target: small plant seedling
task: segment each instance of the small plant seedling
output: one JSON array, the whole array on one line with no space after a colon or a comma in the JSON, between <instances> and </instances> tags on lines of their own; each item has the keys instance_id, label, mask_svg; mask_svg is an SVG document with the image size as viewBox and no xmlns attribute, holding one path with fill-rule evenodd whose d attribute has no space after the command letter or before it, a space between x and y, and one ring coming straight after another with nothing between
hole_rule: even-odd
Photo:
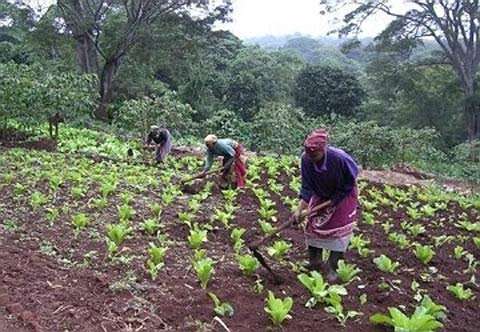
<instances>
[{"instance_id":1,"label":"small plant seedling","mask_svg":"<svg viewBox=\"0 0 480 332\"><path fill-rule=\"evenodd\" d=\"M36 209L44 205L48 202L48 198L47 196L40 192L37 191L33 193L32 194L30 202L33 209Z\"/></svg>"},{"instance_id":2,"label":"small plant seedling","mask_svg":"<svg viewBox=\"0 0 480 332\"><path fill-rule=\"evenodd\" d=\"M158 218L160 215L162 211L162 207L161 205L157 203L154 203L150 205L149 208L154 218Z\"/></svg>"},{"instance_id":3,"label":"small plant seedling","mask_svg":"<svg viewBox=\"0 0 480 332\"><path fill-rule=\"evenodd\" d=\"M389 307L389 315L379 314L377 313L370 317L370 321L375 324L379 324L392 326L395 331L406 331L427 332L434 331L444 326L433 315L428 314L426 309L420 306L415 311L411 317L406 316L400 309Z\"/></svg>"},{"instance_id":4,"label":"small plant seedling","mask_svg":"<svg viewBox=\"0 0 480 332\"><path fill-rule=\"evenodd\" d=\"M158 275L159 270L164 266L164 259L167 249L166 247L161 247L157 246L152 243L150 243L150 248L148 249L149 259L148 259L146 264L147 266L147 270L153 280L155 280Z\"/></svg>"},{"instance_id":5,"label":"small plant seedling","mask_svg":"<svg viewBox=\"0 0 480 332\"><path fill-rule=\"evenodd\" d=\"M415 256L425 265L429 263L435 254L431 246L421 245L417 245L415 249Z\"/></svg>"},{"instance_id":6,"label":"small plant seedling","mask_svg":"<svg viewBox=\"0 0 480 332\"><path fill-rule=\"evenodd\" d=\"M214 273L214 261L210 258L207 257L193 262L193 266L199 280L202 288L206 289L209 281Z\"/></svg>"},{"instance_id":7,"label":"small plant seedling","mask_svg":"<svg viewBox=\"0 0 480 332\"><path fill-rule=\"evenodd\" d=\"M269 291L268 296L266 300L266 304L265 311L269 314L272 321L274 325L279 326L282 324L285 319L291 319L289 313L293 306L293 301L291 297L287 297L283 299L276 298L273 292Z\"/></svg>"},{"instance_id":8,"label":"small plant seedling","mask_svg":"<svg viewBox=\"0 0 480 332\"><path fill-rule=\"evenodd\" d=\"M246 276L250 276L253 275L260 265L260 264L257 259L253 256L246 254L248 255L238 255L237 257L237 261L240 267L240 268Z\"/></svg>"},{"instance_id":9,"label":"small plant seedling","mask_svg":"<svg viewBox=\"0 0 480 332\"><path fill-rule=\"evenodd\" d=\"M72 219L72 224L74 227L75 231L77 234L82 230L88 225L89 221L88 217L83 213L78 213L80 214L76 214Z\"/></svg>"},{"instance_id":10,"label":"small plant seedling","mask_svg":"<svg viewBox=\"0 0 480 332\"><path fill-rule=\"evenodd\" d=\"M102 196L92 200L92 206L96 208L97 209L101 209L106 208L108 204L108 200L106 197Z\"/></svg>"},{"instance_id":11,"label":"small plant seedling","mask_svg":"<svg viewBox=\"0 0 480 332\"><path fill-rule=\"evenodd\" d=\"M460 283L456 283L458 284L448 286L447 289L459 299L463 301L464 300L468 300L472 298L473 294L472 290L468 288L464 288L464 285Z\"/></svg>"},{"instance_id":12,"label":"small plant seedling","mask_svg":"<svg viewBox=\"0 0 480 332\"><path fill-rule=\"evenodd\" d=\"M479 250L480 248L480 237L474 237L473 240L474 243Z\"/></svg>"},{"instance_id":13,"label":"small plant seedling","mask_svg":"<svg viewBox=\"0 0 480 332\"><path fill-rule=\"evenodd\" d=\"M426 230L425 227L419 224L414 224L416 225L411 226L408 228L408 232L413 236L416 237L421 234L425 233Z\"/></svg>"},{"instance_id":14,"label":"small plant seedling","mask_svg":"<svg viewBox=\"0 0 480 332\"><path fill-rule=\"evenodd\" d=\"M243 228L234 228L231 232L230 236L234 244L242 240L242 236L245 234L246 230Z\"/></svg>"},{"instance_id":15,"label":"small plant seedling","mask_svg":"<svg viewBox=\"0 0 480 332\"><path fill-rule=\"evenodd\" d=\"M207 236L207 230L203 230L198 228L199 227L195 225L193 229L190 230L190 234L188 237L188 241L192 249L199 249L203 243L208 241Z\"/></svg>"},{"instance_id":16,"label":"small plant seedling","mask_svg":"<svg viewBox=\"0 0 480 332\"><path fill-rule=\"evenodd\" d=\"M217 296L213 293L209 292L207 293L214 303L214 311L216 315L223 316L232 317L234 313L234 310L231 304L227 302L221 302Z\"/></svg>"},{"instance_id":17,"label":"small plant seedling","mask_svg":"<svg viewBox=\"0 0 480 332\"><path fill-rule=\"evenodd\" d=\"M106 226L107 230L107 235L106 239L107 245L107 249L110 255L114 254L118 249L118 248L133 230L132 228L127 226L121 223L119 224L110 224Z\"/></svg>"},{"instance_id":18,"label":"small plant seedling","mask_svg":"<svg viewBox=\"0 0 480 332\"><path fill-rule=\"evenodd\" d=\"M292 246L292 244L287 242L283 240L277 240L279 241L275 241L273 245L267 248L267 250L268 254L278 260L281 260Z\"/></svg>"},{"instance_id":19,"label":"small plant seedling","mask_svg":"<svg viewBox=\"0 0 480 332\"><path fill-rule=\"evenodd\" d=\"M260 220L259 221L260 227L262 231L265 235L269 235L273 234L276 230L276 228L270 223L266 221Z\"/></svg>"},{"instance_id":20,"label":"small plant seedling","mask_svg":"<svg viewBox=\"0 0 480 332\"><path fill-rule=\"evenodd\" d=\"M397 268L401 265L397 262L393 262L388 256L382 254L381 256L374 259L373 261L376 265L381 271L390 273L394 273Z\"/></svg>"},{"instance_id":21,"label":"small plant seedling","mask_svg":"<svg viewBox=\"0 0 480 332\"><path fill-rule=\"evenodd\" d=\"M347 320L362 315L362 313L355 311L347 310L349 311L345 312L342 304L340 295L336 294L331 294L328 300L328 306L324 308L327 313L333 314L342 327L345 327Z\"/></svg>"},{"instance_id":22,"label":"small plant seedling","mask_svg":"<svg viewBox=\"0 0 480 332\"><path fill-rule=\"evenodd\" d=\"M464 248L460 246L456 246L454 249L454 255L455 259L460 259L467 254L467 252Z\"/></svg>"},{"instance_id":23,"label":"small plant seedling","mask_svg":"<svg viewBox=\"0 0 480 332\"><path fill-rule=\"evenodd\" d=\"M254 285L253 284L253 289L254 293L259 294L261 294L263 292L264 288L264 286L261 279L256 279Z\"/></svg>"},{"instance_id":24,"label":"small plant seedling","mask_svg":"<svg viewBox=\"0 0 480 332\"><path fill-rule=\"evenodd\" d=\"M141 224L142 229L147 233L151 235L153 235L157 232L160 227L160 226L159 222L155 219L154 218L150 218L146 220Z\"/></svg>"},{"instance_id":25,"label":"small plant seedling","mask_svg":"<svg viewBox=\"0 0 480 332\"><path fill-rule=\"evenodd\" d=\"M343 283L347 283L351 281L361 270L357 268L355 264L350 264L344 262L346 261L342 260L341 259L338 263L338 265L337 272L338 276Z\"/></svg>"},{"instance_id":26,"label":"small plant seedling","mask_svg":"<svg viewBox=\"0 0 480 332\"><path fill-rule=\"evenodd\" d=\"M341 295L346 295L347 293L346 289L343 286L335 285L330 286L323 278L321 274L316 271L312 271L309 275L305 274L301 274L297 277L302 284L309 290L312 296L307 302L305 306L311 308L312 308L319 302L328 303L328 299L335 295L332 294Z\"/></svg>"},{"instance_id":27,"label":"small plant seedling","mask_svg":"<svg viewBox=\"0 0 480 332\"><path fill-rule=\"evenodd\" d=\"M124 204L124 205L118 207L118 211L120 222L125 223L126 223L132 219L135 214L135 210L131 207L128 205Z\"/></svg>"}]
</instances>

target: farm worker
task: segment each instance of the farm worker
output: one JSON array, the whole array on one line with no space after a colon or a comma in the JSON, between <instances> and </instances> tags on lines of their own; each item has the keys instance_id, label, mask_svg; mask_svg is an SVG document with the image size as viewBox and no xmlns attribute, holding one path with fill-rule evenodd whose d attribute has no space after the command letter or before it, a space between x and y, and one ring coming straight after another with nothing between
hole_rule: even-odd
<instances>
[{"instance_id":1,"label":"farm worker","mask_svg":"<svg viewBox=\"0 0 480 332\"><path fill-rule=\"evenodd\" d=\"M150 145L154 144L156 149L156 156L155 158L157 163L163 162L166 156L170 153L172 146L172 137L168 129L164 128L160 128L159 126L151 126L145 142L146 145Z\"/></svg>"},{"instance_id":2,"label":"farm worker","mask_svg":"<svg viewBox=\"0 0 480 332\"><path fill-rule=\"evenodd\" d=\"M235 176L236 188L243 188L245 185L246 173L247 169L245 163L246 159L245 155L245 151L242 145L235 141L228 138L222 139L218 139L217 136L211 134L205 137L204 141L207 147L206 158L204 167L201 176L204 176L210 169L212 165L214 157L219 156L223 156L223 163L222 180L226 183L228 180L229 174L232 174L232 169Z\"/></svg>"},{"instance_id":3,"label":"farm worker","mask_svg":"<svg viewBox=\"0 0 480 332\"><path fill-rule=\"evenodd\" d=\"M298 208L293 217L298 222L303 211L308 208L307 223L305 229L305 235L309 256L309 268L315 270L320 269L322 264L322 249L330 249L330 257L325 267L327 274L327 279L331 282L335 281L337 277L336 272L338 264L349 244L357 214L358 198L356 179L359 172L357 164L351 156L342 150L328 145L329 136L327 131L323 129L316 129L308 135L304 142L304 152L301 157L301 185L300 196L301 200ZM316 212L312 212L313 207L326 202L326 207Z\"/></svg>"}]
</instances>

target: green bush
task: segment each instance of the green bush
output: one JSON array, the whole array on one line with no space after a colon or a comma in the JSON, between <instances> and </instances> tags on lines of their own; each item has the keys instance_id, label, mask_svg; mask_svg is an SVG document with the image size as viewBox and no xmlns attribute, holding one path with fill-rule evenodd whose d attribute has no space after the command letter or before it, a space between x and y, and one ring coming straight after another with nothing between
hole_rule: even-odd
<instances>
[{"instance_id":1,"label":"green bush","mask_svg":"<svg viewBox=\"0 0 480 332\"><path fill-rule=\"evenodd\" d=\"M137 132L143 137L147 134L151 125L164 125L171 131L174 136L187 136L196 133L196 126L191 118L195 112L190 105L180 102L174 91L167 91L160 97L137 99L129 100L123 103L120 107L114 122L115 126Z\"/></svg>"},{"instance_id":2,"label":"green bush","mask_svg":"<svg viewBox=\"0 0 480 332\"><path fill-rule=\"evenodd\" d=\"M306 124L310 122L306 120L304 114L300 109L288 105L273 103L265 106L256 114L251 124L252 138L251 145L255 150L264 151L269 151L281 153L298 153L301 149L305 135L308 131Z\"/></svg>"},{"instance_id":3,"label":"green bush","mask_svg":"<svg viewBox=\"0 0 480 332\"><path fill-rule=\"evenodd\" d=\"M26 128L31 129L40 125L56 112L60 113L68 120L91 113L95 106L96 95L95 90L95 78L90 75L80 75L68 72L60 73L45 72L40 65L20 65L10 62L0 65L0 120L5 128L8 120L16 120Z\"/></svg>"}]
</instances>

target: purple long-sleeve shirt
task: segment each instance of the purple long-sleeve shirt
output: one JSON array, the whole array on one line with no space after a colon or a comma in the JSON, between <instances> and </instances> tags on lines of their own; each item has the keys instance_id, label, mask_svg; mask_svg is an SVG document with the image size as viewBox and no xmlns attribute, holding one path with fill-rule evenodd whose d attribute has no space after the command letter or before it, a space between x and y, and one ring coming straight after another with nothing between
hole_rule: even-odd
<instances>
[{"instance_id":1,"label":"purple long-sleeve shirt","mask_svg":"<svg viewBox=\"0 0 480 332\"><path fill-rule=\"evenodd\" d=\"M351 191L354 187L359 171L356 163L351 156L344 151L340 149L329 146L323 160L320 164L316 164L304 153L301 158L301 172L302 184L300 192L300 198L306 202L309 202L312 196L315 195L326 200L331 200L333 205L340 203Z\"/></svg>"}]
</instances>

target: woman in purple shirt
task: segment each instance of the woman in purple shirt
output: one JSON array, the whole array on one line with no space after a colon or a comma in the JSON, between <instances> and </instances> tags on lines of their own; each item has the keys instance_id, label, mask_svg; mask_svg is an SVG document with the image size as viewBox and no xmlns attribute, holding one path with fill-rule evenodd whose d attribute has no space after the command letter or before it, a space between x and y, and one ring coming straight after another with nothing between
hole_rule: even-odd
<instances>
[{"instance_id":1,"label":"woman in purple shirt","mask_svg":"<svg viewBox=\"0 0 480 332\"><path fill-rule=\"evenodd\" d=\"M299 207L294 216L298 221L303 211L308 208L308 218L305 230L306 242L309 254L309 268L314 270L321 269L322 249L330 249L330 256L326 266L327 278L331 281L335 281L338 262L342 257L349 244L357 214L358 198L356 183L358 172L358 166L351 156L343 150L328 146L328 132L322 129L317 129L308 135L304 143L304 152L301 158L301 174L302 184L300 194L301 201ZM318 204L326 204L325 208L319 211L311 212Z\"/></svg>"}]
</instances>

